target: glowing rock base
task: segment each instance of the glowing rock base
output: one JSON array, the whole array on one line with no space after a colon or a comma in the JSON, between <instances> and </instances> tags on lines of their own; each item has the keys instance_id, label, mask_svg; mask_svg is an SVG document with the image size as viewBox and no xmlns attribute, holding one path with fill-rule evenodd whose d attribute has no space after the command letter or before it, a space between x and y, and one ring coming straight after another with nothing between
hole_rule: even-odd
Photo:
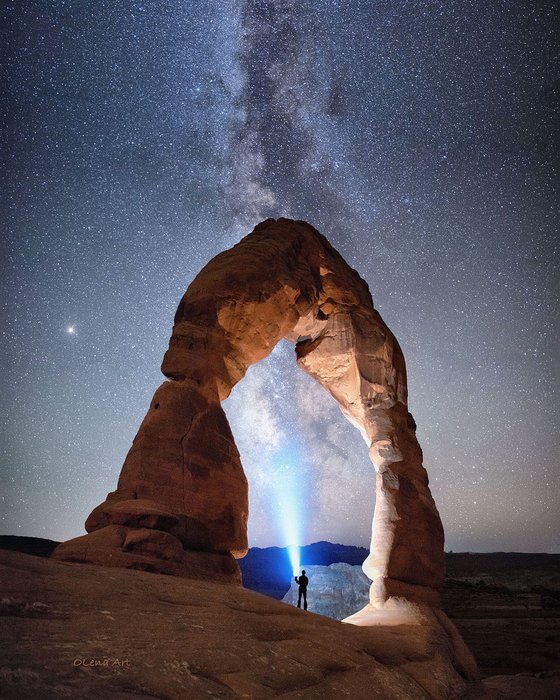
<instances>
[{"instance_id":1,"label":"glowing rock base","mask_svg":"<svg viewBox=\"0 0 560 700\"><path fill-rule=\"evenodd\" d=\"M367 605L359 611L341 621L342 622L364 627L375 626L420 625L427 623L427 618L418 605L404 599L393 598L389 598L386 602L378 607L371 604Z\"/></svg>"}]
</instances>

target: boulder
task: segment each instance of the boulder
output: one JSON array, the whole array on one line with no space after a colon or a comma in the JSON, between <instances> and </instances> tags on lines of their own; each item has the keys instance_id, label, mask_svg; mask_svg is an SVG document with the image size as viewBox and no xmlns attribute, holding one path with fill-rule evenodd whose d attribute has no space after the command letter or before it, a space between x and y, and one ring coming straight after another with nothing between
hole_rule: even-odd
<instances>
[{"instance_id":1,"label":"boulder","mask_svg":"<svg viewBox=\"0 0 560 700\"><path fill-rule=\"evenodd\" d=\"M307 598L309 611L341 621L369 603L369 590L371 582L364 573L361 566L339 562L327 566L306 564L304 568L309 579ZM298 597L298 585L293 577L290 588L283 598L283 602L293 605L297 605Z\"/></svg>"}]
</instances>

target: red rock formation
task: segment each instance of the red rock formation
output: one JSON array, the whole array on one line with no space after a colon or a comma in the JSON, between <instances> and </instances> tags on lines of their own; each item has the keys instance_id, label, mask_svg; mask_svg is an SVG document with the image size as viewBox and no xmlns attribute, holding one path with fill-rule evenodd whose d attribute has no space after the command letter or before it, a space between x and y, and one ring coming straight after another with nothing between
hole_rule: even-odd
<instances>
[{"instance_id":1,"label":"red rock formation","mask_svg":"<svg viewBox=\"0 0 560 700\"><path fill-rule=\"evenodd\" d=\"M355 700L456 700L468 698L557 698L560 679L524 679L522 695L512 692L517 686L503 683L517 678L498 677L500 695L483 695L484 688L477 684L477 668L463 642L451 633L441 611L430 609L421 625L411 619L398 626L355 627L301 610L237 586L134 571L71 564L0 550L0 613L4 620L0 658L0 697L6 700L49 700L59 698L118 700L135 698L165 698L169 700L234 700L242 697L258 700L273 698L316 700L348 698Z\"/></svg>"},{"instance_id":2,"label":"red rock formation","mask_svg":"<svg viewBox=\"0 0 560 700\"><path fill-rule=\"evenodd\" d=\"M371 603L377 607L394 595L437 606L436 588L443 578L443 529L430 491L412 416L408 413L405 362L398 343L373 306L368 286L319 233L306 223L281 219L264 221L239 243L211 260L192 282L178 307L169 348L164 357L161 371L168 378L157 390L122 469L117 488L86 520L87 535L61 544L54 553L55 558L145 569L190 576L233 579L238 573L233 557L240 558L247 552L247 483L229 426L220 404L251 365L266 357L281 338L296 342L297 363L335 396L344 415L357 426L369 447L369 454L378 475L371 553L363 567L372 580Z\"/></svg>"}]
</instances>

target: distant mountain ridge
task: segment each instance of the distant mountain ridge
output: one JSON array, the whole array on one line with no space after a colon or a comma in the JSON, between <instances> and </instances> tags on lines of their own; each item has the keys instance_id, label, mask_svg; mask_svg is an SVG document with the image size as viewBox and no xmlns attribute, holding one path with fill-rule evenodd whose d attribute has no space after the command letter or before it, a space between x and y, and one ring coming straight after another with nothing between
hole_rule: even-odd
<instances>
[{"instance_id":1,"label":"distant mountain ridge","mask_svg":"<svg viewBox=\"0 0 560 700\"><path fill-rule=\"evenodd\" d=\"M273 547L264 548L252 547L244 558L238 561L243 576L243 585L247 588L280 600L284 597L290 587L292 579L292 572L287 548ZM301 567L316 565L328 566L332 564L341 562L353 565L361 565L369 554L369 550L361 547L331 543L324 541L300 547Z\"/></svg>"},{"instance_id":2,"label":"distant mountain ridge","mask_svg":"<svg viewBox=\"0 0 560 700\"><path fill-rule=\"evenodd\" d=\"M4 535L0 535L0 549L22 552L26 554L48 558L60 542L48 539L28 536Z\"/></svg>"},{"instance_id":3,"label":"distant mountain ridge","mask_svg":"<svg viewBox=\"0 0 560 700\"><path fill-rule=\"evenodd\" d=\"M243 585L247 588L280 600L284 597L288 590L292 579L292 572L287 547L269 547L265 548L253 547L244 558L238 561L243 577ZM361 565L369 553L366 548L320 541L300 548L301 566L310 565L326 565L342 562L354 565ZM47 539L25 536L5 535L0 537L0 549L12 550L43 557L49 557L59 542Z\"/></svg>"},{"instance_id":4,"label":"distant mountain ridge","mask_svg":"<svg viewBox=\"0 0 560 700\"><path fill-rule=\"evenodd\" d=\"M491 577L495 582L510 585L514 580L516 588L521 588L525 578L532 581L544 576L547 586L560 590L560 554L504 552L485 553L451 552L446 554L447 577L460 579L478 577ZM247 588L280 600L284 597L290 587L292 574L287 548L275 547L260 548L252 547L244 558L238 561L243 577L243 585ZM320 541L300 548L301 566L321 565L326 566L340 562L360 566L369 554L369 550L363 547ZM10 535L0 536L0 548L18 551L37 556L48 557L59 543L50 539Z\"/></svg>"},{"instance_id":5,"label":"distant mountain ridge","mask_svg":"<svg viewBox=\"0 0 560 700\"><path fill-rule=\"evenodd\" d=\"M516 588L523 588L523 580L528 579L525 587L530 588L533 580L544 577L546 584L557 590L560 586L560 554L505 552L483 553L460 552L454 553L450 552L445 555L447 579L488 578L509 586L514 581ZM278 547L260 548L255 547L250 549L246 557L238 562L242 572L244 586L253 590L281 600L289 589L292 578L287 549ZM363 547L329 543L324 540L313 544L300 547L301 567L313 565L329 566L334 563L345 563L353 565L362 565L370 551Z\"/></svg>"}]
</instances>

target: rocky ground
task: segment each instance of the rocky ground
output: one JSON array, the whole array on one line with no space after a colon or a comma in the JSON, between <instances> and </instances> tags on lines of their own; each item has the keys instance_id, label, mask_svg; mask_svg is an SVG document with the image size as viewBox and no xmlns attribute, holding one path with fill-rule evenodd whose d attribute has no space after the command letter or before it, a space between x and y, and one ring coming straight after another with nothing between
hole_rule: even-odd
<instances>
[{"instance_id":1,"label":"rocky ground","mask_svg":"<svg viewBox=\"0 0 560 700\"><path fill-rule=\"evenodd\" d=\"M442 593L444 608L457 627L476 659L483 675L526 673L539 674L560 673L560 592L536 585L529 591L518 591L499 584L474 582L448 579Z\"/></svg>"},{"instance_id":2,"label":"rocky ground","mask_svg":"<svg viewBox=\"0 0 560 700\"><path fill-rule=\"evenodd\" d=\"M45 540L26 544L40 557L0 550L1 616L0 698L169 698L300 698L405 698L450 697L557 700L560 696L560 617L554 581L555 563L541 571L540 586L516 569L509 581L523 582L524 590L514 591L470 570L454 572L468 575L447 582L443 595L445 607L477 658L485 682L467 687L457 673L442 680L442 667L434 674L435 650L448 642L424 638L416 627L358 628L303 611L235 586L197 581L143 572L45 560ZM21 549L22 542L0 542Z\"/></svg>"},{"instance_id":3,"label":"rocky ground","mask_svg":"<svg viewBox=\"0 0 560 700\"><path fill-rule=\"evenodd\" d=\"M560 674L560 591L544 586L543 582L554 585L552 570L541 570L538 576L533 571L534 581L541 581L529 586L527 576L514 571L509 578L503 577L512 587L496 583L490 575L471 576L461 579L447 579L441 593L444 609L457 627L476 659L483 676L524 673L531 674ZM310 578L309 610L340 620L350 615L365 605L368 599L369 581L358 566L339 563L328 566L308 566L307 571ZM291 604L297 604L298 585L292 579L292 585L283 600Z\"/></svg>"},{"instance_id":4,"label":"rocky ground","mask_svg":"<svg viewBox=\"0 0 560 700\"><path fill-rule=\"evenodd\" d=\"M459 630L473 653L484 677L499 674L547 674L560 672L560 554L495 552L491 553L448 553L446 557L447 581L441 592L444 608ZM255 549L242 562L245 585L279 598L287 595L290 602L298 599L295 589L288 592L289 573L282 569L282 563L287 560L287 554L279 548ZM349 614L351 610L367 599L367 582L359 573L344 584L351 587L351 605L346 605L348 596L341 593L333 599L333 592L319 580L318 584L320 600L317 600L317 580L310 586L309 609L341 619ZM322 542L302 548L302 560L309 569L322 568L337 561L357 565L368 555L366 549ZM278 580L284 580L284 585L279 587Z\"/></svg>"},{"instance_id":5,"label":"rocky ground","mask_svg":"<svg viewBox=\"0 0 560 700\"><path fill-rule=\"evenodd\" d=\"M2 658L0 664L0 697L8 700L66 698L118 699L143 698L187 699L244 697L258 700L275 697L291 698L416 699L462 697L469 687L461 675L452 665L453 645L447 635L420 625L360 628L306 612L232 584L214 583L138 571L64 562L8 551L0 551L2 634Z\"/></svg>"}]
</instances>

